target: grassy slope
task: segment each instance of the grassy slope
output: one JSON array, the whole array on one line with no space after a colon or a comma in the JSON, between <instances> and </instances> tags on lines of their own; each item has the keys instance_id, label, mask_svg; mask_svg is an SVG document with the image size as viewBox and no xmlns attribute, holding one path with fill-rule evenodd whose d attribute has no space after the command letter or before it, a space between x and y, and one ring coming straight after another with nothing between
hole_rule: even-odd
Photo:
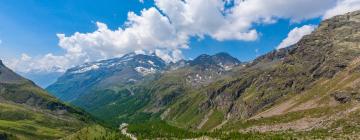
<instances>
[{"instance_id":1,"label":"grassy slope","mask_svg":"<svg viewBox=\"0 0 360 140\"><path fill-rule=\"evenodd\" d=\"M249 130L254 131L262 131L265 135L271 131L276 131L279 137L321 138L332 137L352 138L358 136L353 134L360 128L359 121L356 116L360 112L358 109L360 103L355 99L348 103L342 104L334 100L333 93L339 91L351 91L359 88L360 83L358 83L360 76L357 69L360 67L357 62L359 54L358 39L358 30L351 29L360 25L353 20L349 21L340 16L333 20L323 23L318 32L311 36L307 36L298 46L301 46L289 56L283 60L271 62L272 66L265 66L268 62L250 67L250 69L240 71L232 77L213 83L208 86L197 89L188 90L185 97L183 96L167 108L165 120L171 125L194 130L204 119L212 109L215 113L209 115L206 123L201 130L209 130L221 124L225 119L227 115L240 116L240 117L230 117L229 122L220 130L229 131L240 131L248 133ZM216 98L210 100L213 104L220 100L219 105L208 108L202 108L204 102L211 92L220 95ZM241 95L230 105L224 104L230 102L228 97L235 96L240 91ZM268 110L279 112L274 115L256 116ZM279 109L271 110L278 107L277 106L286 106ZM356 91L354 96L358 96L360 92ZM352 18L360 18L354 14ZM347 34L351 30L354 34ZM220 109L225 112L216 112ZM232 111L236 111L234 115Z\"/></svg>"},{"instance_id":2,"label":"grassy slope","mask_svg":"<svg viewBox=\"0 0 360 140\"><path fill-rule=\"evenodd\" d=\"M11 84L6 84L2 83L0 87L0 131L14 136L19 139L51 139L60 138L70 134L78 130L87 125L86 123L91 122L88 116L84 113L60 102L52 96L48 95L45 91L26 81L21 83Z\"/></svg>"},{"instance_id":3,"label":"grassy slope","mask_svg":"<svg viewBox=\"0 0 360 140\"><path fill-rule=\"evenodd\" d=\"M88 124L94 123L90 117L90 116L80 110L65 104L53 97L30 81L21 77L0 63L0 135L0 139L56 139L61 138L77 131Z\"/></svg>"},{"instance_id":4,"label":"grassy slope","mask_svg":"<svg viewBox=\"0 0 360 140\"><path fill-rule=\"evenodd\" d=\"M99 125L90 125L90 126L82 128L81 130L71 135L64 138L62 139L67 140L130 140L129 138L121 134L120 133L118 130L109 129Z\"/></svg>"},{"instance_id":5,"label":"grassy slope","mask_svg":"<svg viewBox=\"0 0 360 140\"><path fill-rule=\"evenodd\" d=\"M360 114L359 105L356 100L343 104L336 102L330 94L335 91L353 88L359 85L358 82L360 78L360 73L356 73L350 72L356 65L350 67L346 70L337 74L333 79L321 79L315 82L314 83L313 87L300 94L295 94L285 97L286 99L280 100L274 105L265 110L270 110L284 104L289 101L293 101L293 105L288 105L284 112L271 116L254 118L239 121L233 120L226 125L222 129L211 132L206 131L192 132L171 126L164 122L151 122L143 124L136 124L130 125L129 130L133 134L137 135L139 139L150 138L197 138L206 136L211 138L230 139L287 139L296 138L313 139L320 138L320 139L332 137L333 138L358 138L357 132L360 130L360 119L358 119L358 115ZM279 126L279 124L287 124L287 126L291 126L302 125L295 121L297 121L306 118L321 118L323 122L319 121L319 125L313 129L301 130L294 130L297 128L286 127L286 125L282 128L276 130L271 128L275 128ZM222 122L218 120L223 120L223 116L220 111L215 111L209 118L208 122L204 125L203 130L209 130ZM251 128L259 128L262 126L266 126L270 129L260 133L256 132L249 132L245 130L251 130L256 131L256 129L248 129ZM310 107L305 108L301 107L310 102L313 103ZM177 126L183 126L181 125L170 121L170 124ZM175 120L178 122L186 122L186 119L182 120ZM191 124L191 118L187 118ZM303 110L299 109L300 106Z\"/></svg>"},{"instance_id":6,"label":"grassy slope","mask_svg":"<svg viewBox=\"0 0 360 140\"><path fill-rule=\"evenodd\" d=\"M321 79L315 82L313 86L309 89L300 94L290 95L283 100L281 100L271 107L255 116L247 120L235 121L223 128L224 131L234 130L247 131L251 130L254 131L261 131L265 132L268 131L285 132L297 137L312 138L319 138L334 137L349 138L360 137L355 132L359 131L360 127L360 120L357 115L360 113L360 103L354 99L347 103L340 103L335 101L331 94L337 91L344 91L355 88L357 90L360 85L359 81L360 77L360 73L350 71L360 65L358 63L354 63L344 71L339 73L331 79ZM300 125L304 125L303 127L296 127ZM303 124L309 123L308 126Z\"/></svg>"},{"instance_id":7,"label":"grassy slope","mask_svg":"<svg viewBox=\"0 0 360 140\"><path fill-rule=\"evenodd\" d=\"M0 109L1 107L0 116L0 130L9 134L15 135L21 139L49 139L60 138L65 136L76 131L85 125L84 122L75 119L71 117L63 116L56 116L52 113L40 110L36 110L29 108L25 106L8 103L0 103Z\"/></svg>"}]
</instances>

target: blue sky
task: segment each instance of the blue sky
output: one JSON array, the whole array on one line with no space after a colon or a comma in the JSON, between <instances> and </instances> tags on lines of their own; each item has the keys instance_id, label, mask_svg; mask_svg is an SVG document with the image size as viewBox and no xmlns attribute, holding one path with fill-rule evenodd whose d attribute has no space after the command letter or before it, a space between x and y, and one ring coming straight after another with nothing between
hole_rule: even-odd
<instances>
[{"instance_id":1,"label":"blue sky","mask_svg":"<svg viewBox=\"0 0 360 140\"><path fill-rule=\"evenodd\" d=\"M100 0L53 0L49 1L45 0L28 0L20 2L12 0L2 0L0 3L0 39L2 42L0 49L0 53L1 59L8 59L20 56L23 52L33 56L45 54L51 52L56 54L63 53L63 50L57 46L58 42L57 33L63 33L69 35L78 32L91 32L96 30L95 22L99 21L107 24L112 30L122 26L127 19L127 13L131 11L139 13L143 9L153 6L153 2L149 0L142 3L136 0L126 0L122 1L116 0L107 0L105 3ZM208 37L201 40L193 38L190 43L191 48L183 50L185 58L193 58L203 53L212 54L219 52L227 52L236 57L242 61L249 61L260 55L275 49L278 44L285 38L290 30L296 27L308 24L318 24L321 19L317 18L312 20L298 23L291 23L289 19L277 21L279 23L268 25L258 25L257 29L262 35L257 41L217 41Z\"/></svg>"},{"instance_id":2,"label":"blue sky","mask_svg":"<svg viewBox=\"0 0 360 140\"><path fill-rule=\"evenodd\" d=\"M75 32L90 32L96 29L95 21L101 21L107 24L111 28L116 28L123 25L127 18L127 12L132 11L139 12L141 9L149 7L151 3L142 4L135 0L127 0L126 2L119 0L109 0L105 3L100 0L95 0L91 1L85 0L24 0L20 2L12 0L0 0L0 38L2 41L0 55L3 57L9 57L20 56L21 53L25 52L31 55L39 55L51 52L58 53L62 53L63 50L57 46L58 42L57 33L73 34Z\"/></svg>"},{"instance_id":3,"label":"blue sky","mask_svg":"<svg viewBox=\"0 0 360 140\"><path fill-rule=\"evenodd\" d=\"M44 82L47 76L53 72L58 76L62 71L50 67L56 66L65 69L72 66L80 64L86 61L92 61L117 56L116 54L112 54L105 51L106 57L89 58L93 54L102 50L90 50L93 52L86 52L86 46L81 46L82 52L90 54L84 59L69 59L67 54L71 55L75 53L69 51L77 45L83 45L83 41L76 37L74 33L78 32L87 38L86 33L94 33L99 29L97 22L107 25L109 32L116 32L117 28L125 29L129 28L138 29L135 25L124 25L129 20L128 13L133 12L139 17L145 17L145 12L141 12L143 9L150 14L160 13L153 18L160 17L167 19L170 25L172 30L177 32L174 37L184 33L188 39L182 39L179 44L178 39L168 38L170 42L176 44L169 49L165 48L168 51L180 51L184 59L191 59L201 54L214 54L220 52L227 52L242 61L250 61L259 56L275 49L284 39L289 38L288 35L294 28L300 28L305 25L318 25L324 16L330 16L340 13L337 11L347 11L357 9L359 4L359 0L344 0L344 2L338 2L341 0L321 0L314 2L311 0L295 0L291 2L284 0L276 0L281 5L273 5L258 7L258 11L254 10L253 18L251 14L245 15L240 12L246 13L247 5L255 7L261 2L265 3L270 1L262 0L249 0L237 7L233 4L225 4L224 9L230 9L233 7L233 13L225 16L226 12L223 11L224 16L219 15L225 23L229 23L228 27L222 25L213 29L213 27L205 28L198 31L206 30L206 32L200 32L188 33L192 31L207 25L206 22L212 22L211 18L216 16L200 13L204 11L191 9L183 10L183 14L201 15L197 17L188 17L195 20L194 25L187 23L177 23L178 16L176 11L172 13L172 8L166 6L178 6L174 4L177 4L196 7L196 2L208 2L205 0L199 0L195 2L192 0L156 0L157 4L152 0L144 0L144 3L137 0L108 0L105 2L101 0L17 0L0 0L0 59L4 60L7 65L16 71L30 77L37 82L37 79L42 79L41 86L50 82ZM256 30L257 34L257 39L244 39L244 37L232 36L222 36L224 32L231 34L238 32L248 33L252 30ZM216 9L220 0L209 0L214 2L204 6L209 13L221 10L221 8ZM45 56L50 53L52 59L64 59L65 64L55 60L47 62L41 62L50 58ZM63 46L58 44L60 40L56 34L65 34ZM149 51L159 49L164 49L164 45L160 48L157 44L152 42L153 47ZM136 44L133 46L115 46L128 50L132 47L137 47ZM207 21L204 23L200 22L196 25L197 19ZM155 27L161 33L163 26ZM185 44L190 47L187 48L177 47ZM41 65L41 68L35 70L34 67ZM315 10L307 10L303 7L308 7ZM300 33L302 36L311 32ZM281 6L289 7L281 10ZM215 7L213 11L208 11L213 7ZM129 51L117 50L120 52L127 52ZM241 26L242 24L249 25L245 27ZM54 75L51 81L57 78ZM154 8L152 12L149 8ZM208 18L201 19L203 16ZM76 40L74 43L70 40ZM148 40L139 40L145 42ZM138 47L144 49L144 46ZM234 31L231 30L233 25ZM245 23L241 23L243 19ZM159 32L155 29L155 33ZM269 18L269 21L264 21ZM26 61L22 62L24 58Z\"/></svg>"},{"instance_id":4,"label":"blue sky","mask_svg":"<svg viewBox=\"0 0 360 140\"><path fill-rule=\"evenodd\" d=\"M213 39L209 38L200 41L193 39L190 46L193 46L188 50L183 51L189 58L193 58L197 56L202 53L210 54L214 54L220 52L226 52L237 58L242 61L250 61L254 59L259 56L269 52L275 50L277 46L281 43L282 40L286 38L288 34L292 29L296 27L300 27L304 25L316 25L320 23L321 19L320 18L316 18L311 20L305 21L298 23L293 23L288 20L279 20L276 24L266 25L259 25L256 27L261 34L261 36L258 40L254 41L217 41Z\"/></svg>"}]
</instances>

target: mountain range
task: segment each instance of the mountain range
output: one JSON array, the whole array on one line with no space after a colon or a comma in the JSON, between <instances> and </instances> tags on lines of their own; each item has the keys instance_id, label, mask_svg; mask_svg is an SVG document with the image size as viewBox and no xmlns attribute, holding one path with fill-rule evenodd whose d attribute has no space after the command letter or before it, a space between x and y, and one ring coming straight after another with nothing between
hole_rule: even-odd
<instances>
[{"instance_id":1,"label":"mountain range","mask_svg":"<svg viewBox=\"0 0 360 140\"><path fill-rule=\"evenodd\" d=\"M91 139L118 139L127 137L115 131L119 125L126 123L131 124L120 132L127 131L139 139L188 139L192 138L213 139L347 139L359 139L360 120L360 10L348 14L337 16L322 22L316 30L309 35L305 36L296 44L287 48L272 51L250 62L242 62L226 53L220 53L212 55L201 55L192 60L182 60L175 63L167 63L155 55L137 54L133 53L117 58L88 63L70 69L53 84L43 90L30 81L19 76L0 63L0 98L1 112L8 111L0 114L0 137L14 137L23 138L29 136L41 139L64 137L72 131L77 130L68 139L84 138ZM84 110L78 109L62 102L66 102ZM96 136L89 138L91 132L96 132ZM58 98L51 97L46 91Z\"/></svg>"},{"instance_id":2,"label":"mountain range","mask_svg":"<svg viewBox=\"0 0 360 140\"><path fill-rule=\"evenodd\" d=\"M360 50L359 41L359 12L335 17L325 21L310 35L306 36L296 44L288 48L274 51L260 57L249 63L242 63L224 52L212 56L208 55L200 55L197 59L170 64L166 64L159 59L153 56L159 63L153 67L150 58L143 57L143 55L128 55L116 60L126 63L131 63L131 66L123 65L111 70L120 71L109 74L101 68L94 69L93 65L87 65L86 70L92 69L91 73L73 75L74 71L81 71L83 67L71 69L64 76L74 75L70 78L61 78L53 85L46 89L58 96L84 94L73 100L69 100L74 104L83 108L87 111L109 123L113 124L158 118L177 127L193 130L238 129L242 131L260 131L269 132L274 130L281 131L296 130L294 131L313 130L319 128L333 130L341 129L345 126L333 126L328 124L337 124L338 119L332 119L335 112L350 116L357 111L357 100L359 95L357 85ZM81 79L73 79L81 76L91 77L96 73L106 73L104 77L94 80L86 80L98 83L90 86L85 85L87 91L83 92L68 90L69 91L56 90L56 85L72 85L71 81L83 83ZM275 123L266 124L269 119L285 118ZM113 59L96 63L114 65ZM134 73L121 73L127 68ZM122 80L115 82L106 82L114 79ZM141 67L146 73L138 71ZM307 125L299 127L302 123L308 123ZM347 112L353 108L355 112ZM326 122L322 118L329 118Z\"/></svg>"}]
</instances>

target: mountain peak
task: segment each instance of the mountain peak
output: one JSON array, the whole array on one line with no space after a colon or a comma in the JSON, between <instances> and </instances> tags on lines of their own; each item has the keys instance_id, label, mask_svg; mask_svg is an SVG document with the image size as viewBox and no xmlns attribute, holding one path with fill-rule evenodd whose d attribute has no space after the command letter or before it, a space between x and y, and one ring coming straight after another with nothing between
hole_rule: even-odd
<instances>
[{"instance_id":1,"label":"mountain peak","mask_svg":"<svg viewBox=\"0 0 360 140\"><path fill-rule=\"evenodd\" d=\"M4 65L0 59L0 83L20 83L29 82L29 81L23 78L22 77L11 70Z\"/></svg>"},{"instance_id":2,"label":"mountain peak","mask_svg":"<svg viewBox=\"0 0 360 140\"><path fill-rule=\"evenodd\" d=\"M214 66L219 67L221 67L227 70L231 69L231 68L240 64L241 62L237 59L233 57L227 53L223 52L212 55L203 54L199 56L192 61L190 63L191 66L195 66L196 65L204 67Z\"/></svg>"},{"instance_id":3,"label":"mountain peak","mask_svg":"<svg viewBox=\"0 0 360 140\"><path fill-rule=\"evenodd\" d=\"M146 65L146 67L154 67L154 69L161 68L165 67L165 62L160 58L154 55L137 54L133 53L130 53L123 56L122 57L99 61L86 63L70 69L66 72L68 73L77 74L90 72L94 71L105 70L111 70L115 71L125 66L132 67L136 67L139 65Z\"/></svg>"},{"instance_id":4,"label":"mountain peak","mask_svg":"<svg viewBox=\"0 0 360 140\"><path fill-rule=\"evenodd\" d=\"M225 52L221 52L216 54L213 56L217 56L220 57L218 56L229 57L233 57L231 55Z\"/></svg>"}]
</instances>

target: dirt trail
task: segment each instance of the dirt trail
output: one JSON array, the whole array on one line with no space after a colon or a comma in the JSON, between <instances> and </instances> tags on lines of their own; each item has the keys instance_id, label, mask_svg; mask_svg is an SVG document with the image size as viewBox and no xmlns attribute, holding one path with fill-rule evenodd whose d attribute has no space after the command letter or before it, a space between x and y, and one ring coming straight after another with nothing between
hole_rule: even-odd
<instances>
[{"instance_id":1,"label":"dirt trail","mask_svg":"<svg viewBox=\"0 0 360 140\"><path fill-rule=\"evenodd\" d=\"M212 115L213 111L214 110L212 110L211 109L209 113L205 115L205 117L197 127L197 129L201 129L206 123L211 115Z\"/></svg>"},{"instance_id":2,"label":"dirt trail","mask_svg":"<svg viewBox=\"0 0 360 140\"><path fill-rule=\"evenodd\" d=\"M274 116L279 115L286 113L286 112L289 108L295 104L295 103L293 99L291 99L287 101L269 109L254 116L250 118L250 120L253 119L259 119L264 117L265 118Z\"/></svg>"},{"instance_id":3,"label":"dirt trail","mask_svg":"<svg viewBox=\"0 0 360 140\"><path fill-rule=\"evenodd\" d=\"M213 128L211 131L217 130L222 128L222 126L223 126L229 121L227 120L224 121L220 124Z\"/></svg>"},{"instance_id":4,"label":"dirt trail","mask_svg":"<svg viewBox=\"0 0 360 140\"><path fill-rule=\"evenodd\" d=\"M137 140L136 136L127 132L127 128L128 124L124 123L120 125L119 129L121 133L122 134L128 137L133 140Z\"/></svg>"}]
</instances>

